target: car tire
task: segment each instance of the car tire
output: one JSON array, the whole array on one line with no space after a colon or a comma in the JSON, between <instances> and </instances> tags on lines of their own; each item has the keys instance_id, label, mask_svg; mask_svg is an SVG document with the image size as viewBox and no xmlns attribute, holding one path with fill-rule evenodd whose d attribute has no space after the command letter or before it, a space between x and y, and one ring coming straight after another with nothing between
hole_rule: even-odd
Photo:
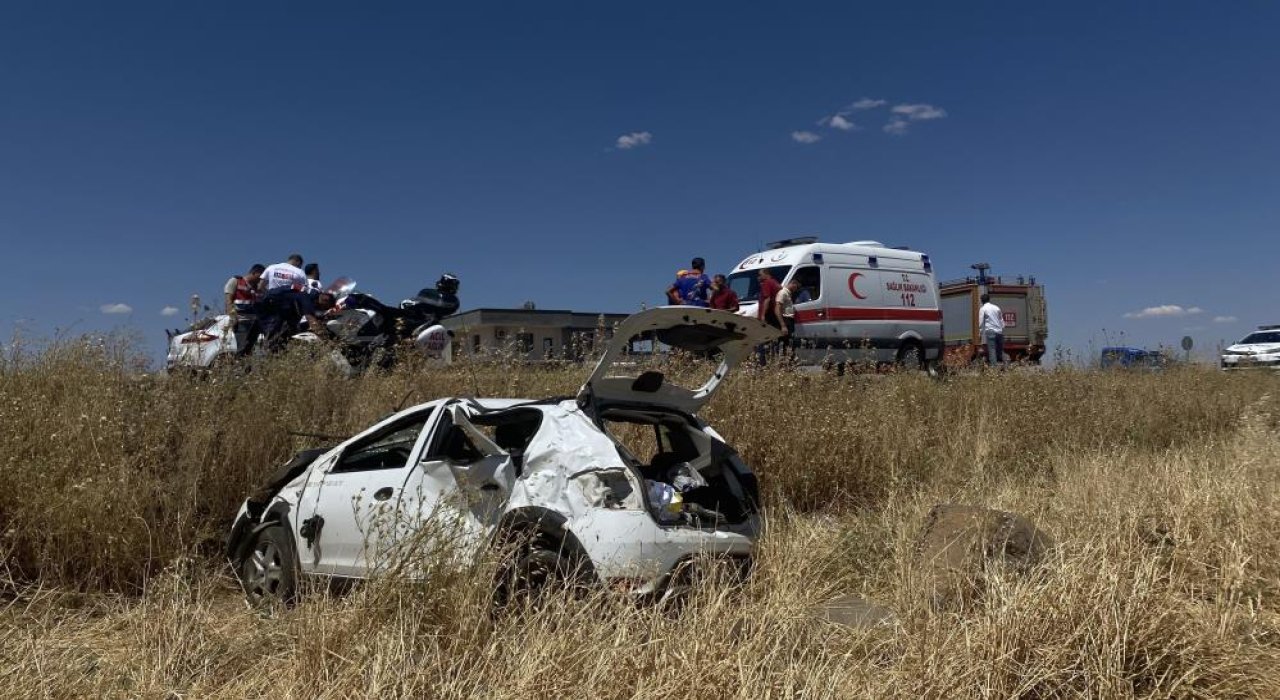
<instances>
[{"instance_id":1,"label":"car tire","mask_svg":"<svg viewBox=\"0 0 1280 700\"><path fill-rule=\"evenodd\" d=\"M898 351L895 363L895 368L900 371L916 369L927 370L927 366L923 349L919 342L912 340L908 340L902 344Z\"/></svg>"},{"instance_id":2,"label":"car tire","mask_svg":"<svg viewBox=\"0 0 1280 700\"><path fill-rule=\"evenodd\" d=\"M268 607L272 605L292 605L296 599L298 579L298 568L290 533L281 525L273 524L257 531L244 549L237 568L240 580L248 602L255 607Z\"/></svg>"},{"instance_id":3,"label":"car tire","mask_svg":"<svg viewBox=\"0 0 1280 700\"><path fill-rule=\"evenodd\" d=\"M562 592L577 594L586 590L589 578L586 574L588 567L576 556L544 530L532 533L514 533L505 538L506 543L515 543L515 549L501 568L495 598L496 607L500 609L514 603L535 603L549 596Z\"/></svg>"}]
</instances>

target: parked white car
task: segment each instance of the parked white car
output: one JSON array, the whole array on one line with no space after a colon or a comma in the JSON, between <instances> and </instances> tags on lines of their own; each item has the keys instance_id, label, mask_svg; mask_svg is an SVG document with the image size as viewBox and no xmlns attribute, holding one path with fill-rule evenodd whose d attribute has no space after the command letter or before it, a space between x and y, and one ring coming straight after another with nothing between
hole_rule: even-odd
<instances>
[{"instance_id":1,"label":"parked white car","mask_svg":"<svg viewBox=\"0 0 1280 700\"><path fill-rule=\"evenodd\" d=\"M664 593L682 565L700 555L720 555L747 567L762 523L755 475L718 433L696 416L734 365L751 354L757 344L774 340L778 333L765 324L722 311L687 307L661 307L633 315L619 325L604 355L576 397L543 400L444 398L400 411L335 447L301 453L241 507L229 539L229 555L251 602L292 601L301 576L363 578L395 566L418 530L442 519L461 527L463 540L478 548L495 542L520 542L507 565L515 579L532 585L555 576L578 576L641 596ZM638 336L695 353L719 353L720 363L703 386L691 390L670 383L662 373L622 359ZM647 436L642 455L633 438ZM629 450L618 437L629 434Z\"/></svg>"},{"instance_id":2,"label":"parked white car","mask_svg":"<svg viewBox=\"0 0 1280 700\"><path fill-rule=\"evenodd\" d=\"M1225 349L1221 357L1221 368L1225 370L1253 368L1265 368L1280 369L1280 325L1262 326L1238 342Z\"/></svg>"}]
</instances>

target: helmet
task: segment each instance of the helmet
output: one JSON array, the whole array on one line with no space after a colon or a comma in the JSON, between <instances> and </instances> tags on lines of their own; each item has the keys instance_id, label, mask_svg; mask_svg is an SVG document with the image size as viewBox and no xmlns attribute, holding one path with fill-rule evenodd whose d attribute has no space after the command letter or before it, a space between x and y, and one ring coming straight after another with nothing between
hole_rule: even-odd
<instances>
[{"instance_id":1,"label":"helmet","mask_svg":"<svg viewBox=\"0 0 1280 700\"><path fill-rule=\"evenodd\" d=\"M436 289L443 294L456 294L460 284L459 278L451 273L444 273L436 283Z\"/></svg>"}]
</instances>

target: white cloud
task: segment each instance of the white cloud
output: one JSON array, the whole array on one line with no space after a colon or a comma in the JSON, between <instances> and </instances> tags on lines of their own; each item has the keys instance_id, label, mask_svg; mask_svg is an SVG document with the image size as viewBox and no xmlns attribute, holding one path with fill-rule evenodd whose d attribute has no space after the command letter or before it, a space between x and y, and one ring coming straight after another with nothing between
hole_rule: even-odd
<instances>
[{"instance_id":1,"label":"white cloud","mask_svg":"<svg viewBox=\"0 0 1280 700\"><path fill-rule=\"evenodd\" d=\"M172 306L165 306L160 312L161 316L169 317L179 315L179 308Z\"/></svg>"},{"instance_id":2,"label":"white cloud","mask_svg":"<svg viewBox=\"0 0 1280 700\"><path fill-rule=\"evenodd\" d=\"M793 141L804 144L810 144L815 143L823 138L819 134L809 131L794 131L790 133Z\"/></svg>"},{"instance_id":3,"label":"white cloud","mask_svg":"<svg viewBox=\"0 0 1280 700\"><path fill-rule=\"evenodd\" d=\"M842 114L836 114L827 119L823 119L825 123L832 128L844 131L854 130L858 128L853 122L849 120Z\"/></svg>"},{"instance_id":4,"label":"white cloud","mask_svg":"<svg viewBox=\"0 0 1280 700\"><path fill-rule=\"evenodd\" d=\"M651 133L647 131L641 131L639 132L632 132L619 136L616 141L616 148L623 150L629 150L641 146L647 145L651 142L653 137Z\"/></svg>"},{"instance_id":5,"label":"white cloud","mask_svg":"<svg viewBox=\"0 0 1280 700\"><path fill-rule=\"evenodd\" d=\"M132 313L133 309L129 305L122 303L113 303L111 304L105 304L100 306L101 313L110 315L119 314L127 314Z\"/></svg>"},{"instance_id":6,"label":"white cloud","mask_svg":"<svg viewBox=\"0 0 1280 700\"><path fill-rule=\"evenodd\" d=\"M1164 317L1180 317L1200 314L1204 311L1199 307L1183 307L1179 305L1169 304L1145 308L1140 311L1125 313L1124 318L1136 319Z\"/></svg>"},{"instance_id":7,"label":"white cloud","mask_svg":"<svg viewBox=\"0 0 1280 700\"><path fill-rule=\"evenodd\" d=\"M853 110L868 110L877 108L887 104L887 100L868 98L864 97L851 104L849 108Z\"/></svg>"},{"instance_id":8,"label":"white cloud","mask_svg":"<svg viewBox=\"0 0 1280 700\"><path fill-rule=\"evenodd\" d=\"M1227 315L1229 316L1216 316L1211 320L1215 323L1234 323L1238 321L1237 317Z\"/></svg>"},{"instance_id":9,"label":"white cloud","mask_svg":"<svg viewBox=\"0 0 1280 700\"><path fill-rule=\"evenodd\" d=\"M907 133L908 129L908 123L906 120L895 118L888 123L883 127L883 131L889 134L896 135L903 135Z\"/></svg>"},{"instance_id":10,"label":"white cloud","mask_svg":"<svg viewBox=\"0 0 1280 700\"><path fill-rule=\"evenodd\" d=\"M948 115L945 110L928 104L901 104L893 106L892 110L893 114L902 116L911 121L920 121L944 118Z\"/></svg>"}]
</instances>

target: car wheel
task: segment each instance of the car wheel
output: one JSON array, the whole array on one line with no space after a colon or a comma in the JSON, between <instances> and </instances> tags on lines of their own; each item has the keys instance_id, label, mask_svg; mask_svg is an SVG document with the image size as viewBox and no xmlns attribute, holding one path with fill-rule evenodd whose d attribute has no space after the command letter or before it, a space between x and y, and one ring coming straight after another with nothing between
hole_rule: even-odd
<instances>
[{"instance_id":1,"label":"car wheel","mask_svg":"<svg viewBox=\"0 0 1280 700\"><path fill-rule=\"evenodd\" d=\"M575 594L586 590L587 583L586 568L578 558L560 546L554 539L544 532L535 533L527 542L519 544L502 569L495 596L495 602L499 608L518 602L533 603L550 595L566 591Z\"/></svg>"},{"instance_id":2,"label":"car wheel","mask_svg":"<svg viewBox=\"0 0 1280 700\"><path fill-rule=\"evenodd\" d=\"M903 344L898 351L895 363L895 368L900 371L914 369L926 369L923 349L920 344L914 341L908 341Z\"/></svg>"},{"instance_id":3,"label":"car wheel","mask_svg":"<svg viewBox=\"0 0 1280 700\"><path fill-rule=\"evenodd\" d=\"M284 527L277 524L260 530L246 549L239 566L240 579L249 603L256 607L280 604L288 605L294 603L297 587L297 567L289 534Z\"/></svg>"}]
</instances>

